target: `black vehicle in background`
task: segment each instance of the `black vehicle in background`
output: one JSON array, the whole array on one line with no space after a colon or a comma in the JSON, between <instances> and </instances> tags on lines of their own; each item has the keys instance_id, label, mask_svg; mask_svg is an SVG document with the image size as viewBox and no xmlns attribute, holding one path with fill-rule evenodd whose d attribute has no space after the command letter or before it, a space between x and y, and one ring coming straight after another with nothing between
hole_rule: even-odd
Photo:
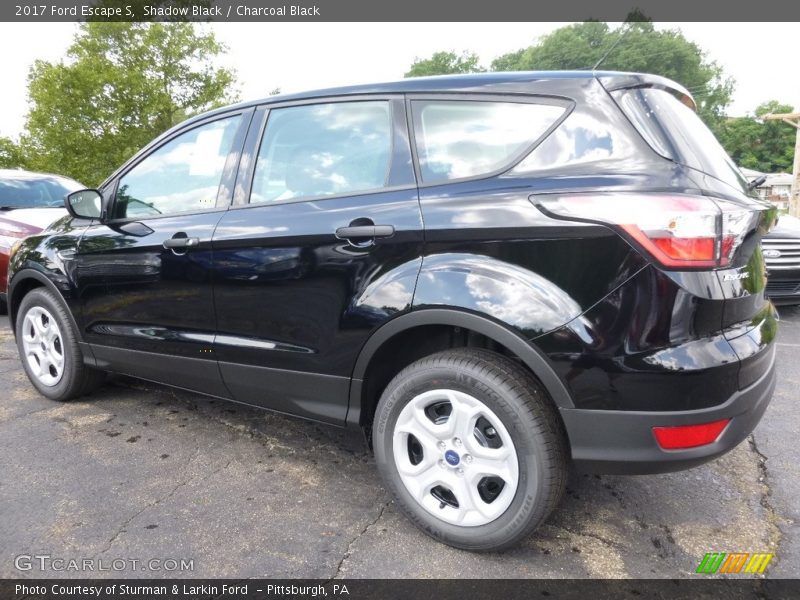
<instances>
[{"instance_id":1,"label":"black vehicle in background","mask_svg":"<svg viewBox=\"0 0 800 600\"><path fill-rule=\"evenodd\" d=\"M330 424L362 428L371 439L379 469L398 505L423 531L448 544L472 550L503 549L531 533L560 501L569 463L602 472L649 473L688 468L719 456L744 440L764 413L774 388L776 313L766 298L761 239L774 222L774 209L750 196L747 183L694 111L694 101L684 88L661 77L613 72L533 72L425 78L276 97L217 110L185 122L156 139L95 190L76 191L66 202L74 218L23 242L11 260L9 306L22 362L34 386L49 399L70 400L99 386L105 372L122 373Z\"/></svg>"},{"instance_id":2,"label":"black vehicle in background","mask_svg":"<svg viewBox=\"0 0 800 600\"><path fill-rule=\"evenodd\" d=\"M768 273L767 294L775 305L800 304L800 219L788 215L780 216L777 226L764 238L762 245L764 257Z\"/></svg>"}]
</instances>

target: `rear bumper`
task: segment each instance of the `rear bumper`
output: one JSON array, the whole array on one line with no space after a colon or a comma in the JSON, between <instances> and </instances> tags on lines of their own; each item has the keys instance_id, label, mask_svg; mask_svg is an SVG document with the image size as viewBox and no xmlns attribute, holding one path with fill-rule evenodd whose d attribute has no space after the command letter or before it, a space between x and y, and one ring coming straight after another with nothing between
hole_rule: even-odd
<instances>
[{"instance_id":1,"label":"rear bumper","mask_svg":"<svg viewBox=\"0 0 800 600\"><path fill-rule=\"evenodd\" d=\"M672 412L653 412L575 409L566 408L560 410L570 441L573 461L580 470L601 473L636 474L659 473L687 469L719 457L739 444L751 433L763 415L772 396L776 381L775 360L775 347L773 343L765 350L767 367L761 377L747 387L735 393L723 404L699 410ZM721 436L712 444L684 450L663 450L657 444L652 431L653 427L707 423L721 419L732 419Z\"/></svg>"}]
</instances>

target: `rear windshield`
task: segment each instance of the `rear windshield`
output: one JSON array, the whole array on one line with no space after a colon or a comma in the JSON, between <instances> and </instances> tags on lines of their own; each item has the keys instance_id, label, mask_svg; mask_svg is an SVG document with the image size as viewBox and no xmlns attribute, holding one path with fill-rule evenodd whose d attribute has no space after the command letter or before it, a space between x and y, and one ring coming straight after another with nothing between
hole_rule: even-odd
<instances>
[{"instance_id":1,"label":"rear windshield","mask_svg":"<svg viewBox=\"0 0 800 600\"><path fill-rule=\"evenodd\" d=\"M11 178L5 177L0 180L0 209L58 207L63 206L64 196L73 191L80 190L83 186L72 180L65 178L53 176L44 176L40 178Z\"/></svg>"},{"instance_id":2,"label":"rear windshield","mask_svg":"<svg viewBox=\"0 0 800 600\"><path fill-rule=\"evenodd\" d=\"M747 193L747 182L716 138L693 110L681 102L668 91L650 88L615 91L612 95L640 133L656 152L676 162L703 172Z\"/></svg>"}]
</instances>

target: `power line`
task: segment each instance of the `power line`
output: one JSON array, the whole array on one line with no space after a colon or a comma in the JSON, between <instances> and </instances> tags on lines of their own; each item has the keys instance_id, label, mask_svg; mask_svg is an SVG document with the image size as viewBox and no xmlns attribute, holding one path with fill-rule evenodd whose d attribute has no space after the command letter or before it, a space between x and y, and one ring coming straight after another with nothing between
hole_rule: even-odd
<instances>
[{"instance_id":1,"label":"power line","mask_svg":"<svg viewBox=\"0 0 800 600\"><path fill-rule=\"evenodd\" d=\"M617 39L608 50L594 66L592 67L592 71L595 71L600 64L606 60L609 55L626 36L631 29L630 23L626 23L627 27L625 30Z\"/></svg>"}]
</instances>

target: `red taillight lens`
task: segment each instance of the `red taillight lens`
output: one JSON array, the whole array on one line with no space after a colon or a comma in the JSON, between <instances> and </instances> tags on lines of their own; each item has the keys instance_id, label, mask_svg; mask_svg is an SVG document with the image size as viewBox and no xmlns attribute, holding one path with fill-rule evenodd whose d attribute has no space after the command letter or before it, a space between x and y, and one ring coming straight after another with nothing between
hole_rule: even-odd
<instances>
[{"instance_id":1,"label":"red taillight lens","mask_svg":"<svg viewBox=\"0 0 800 600\"><path fill-rule=\"evenodd\" d=\"M661 251L672 259L686 261L709 261L714 259L716 239L712 238L693 238L689 239L683 238L665 237L663 238L654 238L653 242Z\"/></svg>"},{"instance_id":2,"label":"red taillight lens","mask_svg":"<svg viewBox=\"0 0 800 600\"><path fill-rule=\"evenodd\" d=\"M716 255L716 237L678 237L667 232L652 231L648 232L641 230L637 225L619 225L651 255L662 265L670 267L710 267L717 266Z\"/></svg>"},{"instance_id":3,"label":"red taillight lens","mask_svg":"<svg viewBox=\"0 0 800 600\"><path fill-rule=\"evenodd\" d=\"M652 427L653 433L658 444L662 449L669 450L693 448L713 443L718 439L730 421L730 418L708 423L682 426L660 427Z\"/></svg>"},{"instance_id":4,"label":"red taillight lens","mask_svg":"<svg viewBox=\"0 0 800 600\"><path fill-rule=\"evenodd\" d=\"M573 195L536 198L536 202L547 214L565 219L595 222L618 227L661 265L671 268L694 268L727 266L748 230L754 226L756 213L721 200L713 200L706 196L620 193L621 194Z\"/></svg>"}]
</instances>

